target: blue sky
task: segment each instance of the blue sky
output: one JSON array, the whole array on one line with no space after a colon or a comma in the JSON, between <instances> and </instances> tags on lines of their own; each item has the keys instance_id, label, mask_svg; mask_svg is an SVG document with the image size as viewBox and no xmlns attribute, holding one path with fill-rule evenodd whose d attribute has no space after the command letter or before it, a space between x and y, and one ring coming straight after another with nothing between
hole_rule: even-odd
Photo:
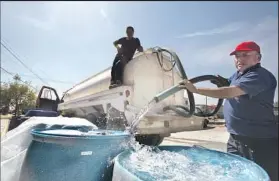
<instances>
[{"instance_id":1,"label":"blue sky","mask_svg":"<svg viewBox=\"0 0 279 181\"><path fill-rule=\"evenodd\" d=\"M112 45L113 41L125 35L125 26L132 25L135 29L135 36L139 37L144 48L159 46L171 48L178 53L189 78L204 74L220 74L226 77L230 76L235 70L233 58L229 56L230 51L234 49L236 45L242 41L251 40L255 41L261 46L263 57L262 64L274 74L278 81L278 2L46 2L33 2L1 2L1 40L11 47L18 56L35 72L61 93L79 82L111 65L116 52ZM1 46L1 66L11 72L21 74L23 80L31 81L34 86L40 87L44 84L18 62ZM11 80L11 76L1 71L1 81ZM56 81L65 81L60 83Z\"/></svg>"}]
</instances>

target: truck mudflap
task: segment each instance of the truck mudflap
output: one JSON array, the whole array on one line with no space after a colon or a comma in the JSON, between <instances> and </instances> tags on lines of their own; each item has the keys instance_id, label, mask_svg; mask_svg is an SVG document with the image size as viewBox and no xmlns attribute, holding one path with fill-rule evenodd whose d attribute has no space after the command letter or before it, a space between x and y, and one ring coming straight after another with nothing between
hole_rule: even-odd
<instances>
[{"instance_id":1,"label":"truck mudflap","mask_svg":"<svg viewBox=\"0 0 279 181\"><path fill-rule=\"evenodd\" d=\"M57 111L58 105L60 102L59 96L58 95L55 89L51 87L46 86L42 86L42 87L38 95L36 102L36 108L38 108L46 110Z\"/></svg>"}]
</instances>

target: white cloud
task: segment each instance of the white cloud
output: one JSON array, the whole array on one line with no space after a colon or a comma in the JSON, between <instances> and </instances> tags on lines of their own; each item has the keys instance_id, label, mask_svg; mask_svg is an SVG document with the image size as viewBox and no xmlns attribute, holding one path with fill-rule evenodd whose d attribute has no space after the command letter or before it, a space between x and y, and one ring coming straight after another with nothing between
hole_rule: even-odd
<instances>
[{"instance_id":1,"label":"white cloud","mask_svg":"<svg viewBox=\"0 0 279 181\"><path fill-rule=\"evenodd\" d=\"M107 28L111 29L109 28L113 28L113 24L111 20L111 17L110 19L107 11L108 10L106 10L103 8L101 8L100 11L100 13L103 18L106 22L109 27Z\"/></svg>"},{"instance_id":2,"label":"white cloud","mask_svg":"<svg viewBox=\"0 0 279 181\"><path fill-rule=\"evenodd\" d=\"M198 53L191 55L192 59L198 61L206 62L210 66L219 66L219 64L227 64L228 61L223 60L230 59L229 54L235 47L239 43L243 41L247 41L252 40L257 42L261 47L263 55L268 55L272 56L273 61L272 62L274 68L274 63L278 66L278 18L272 17L267 17L255 25L250 23L246 23L241 29L239 29L241 33L229 35L226 38L226 39L215 44L214 43L209 46L201 46ZM231 25L227 25L228 28Z\"/></svg>"},{"instance_id":3,"label":"white cloud","mask_svg":"<svg viewBox=\"0 0 279 181\"><path fill-rule=\"evenodd\" d=\"M48 31L53 29L54 27L55 21L53 19L49 19L45 21L42 21L32 17L26 16L23 16L19 17L21 20L33 25L34 27L44 30Z\"/></svg>"},{"instance_id":4,"label":"white cloud","mask_svg":"<svg viewBox=\"0 0 279 181\"><path fill-rule=\"evenodd\" d=\"M219 28L212 29L210 30L200 31L192 33L185 34L177 36L176 38L190 38L200 36L208 36L220 34L224 34L234 32L240 30L246 24L243 22L235 22L237 23L232 23Z\"/></svg>"},{"instance_id":5,"label":"white cloud","mask_svg":"<svg viewBox=\"0 0 279 181\"><path fill-rule=\"evenodd\" d=\"M100 11L101 15L105 18L107 18L107 14L103 8L101 8Z\"/></svg>"},{"instance_id":6,"label":"white cloud","mask_svg":"<svg viewBox=\"0 0 279 181\"><path fill-rule=\"evenodd\" d=\"M58 27L63 27L69 25L76 28L78 27L83 28L88 24L92 24L94 20L98 19L98 12L100 12L99 16L100 15L106 19L109 18L104 8L107 6L107 2L49 2L44 4L46 18L42 19L42 17L31 17L31 15L26 14L23 16L18 17L24 21L38 28L45 30L52 30Z\"/></svg>"}]
</instances>

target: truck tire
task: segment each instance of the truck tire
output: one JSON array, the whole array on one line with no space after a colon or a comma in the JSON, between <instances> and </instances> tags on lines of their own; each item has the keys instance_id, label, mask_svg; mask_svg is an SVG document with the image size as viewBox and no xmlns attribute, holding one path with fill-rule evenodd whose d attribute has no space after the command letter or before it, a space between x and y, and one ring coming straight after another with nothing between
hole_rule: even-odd
<instances>
[{"instance_id":1,"label":"truck tire","mask_svg":"<svg viewBox=\"0 0 279 181\"><path fill-rule=\"evenodd\" d=\"M98 125L97 118L94 114L89 114L86 116L86 120L87 120L92 123L98 127L98 126L97 123Z\"/></svg>"},{"instance_id":2,"label":"truck tire","mask_svg":"<svg viewBox=\"0 0 279 181\"><path fill-rule=\"evenodd\" d=\"M151 146L156 146L160 145L163 141L164 137L160 135L156 134L157 135L139 135L135 136L136 140L137 141L141 144Z\"/></svg>"}]
</instances>

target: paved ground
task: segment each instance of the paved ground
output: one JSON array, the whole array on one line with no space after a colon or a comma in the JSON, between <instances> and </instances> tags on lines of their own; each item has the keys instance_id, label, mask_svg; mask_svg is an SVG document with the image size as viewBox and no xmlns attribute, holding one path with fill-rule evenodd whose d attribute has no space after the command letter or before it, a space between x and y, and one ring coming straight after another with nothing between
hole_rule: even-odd
<instances>
[{"instance_id":1,"label":"paved ground","mask_svg":"<svg viewBox=\"0 0 279 181\"><path fill-rule=\"evenodd\" d=\"M184 145L188 146L197 145L202 146L207 148L226 152L226 143L229 137L229 135L226 131L226 129L224 125L209 125L209 128L205 129L206 130L194 131L190 131L171 134L171 136L164 139L163 143L160 145Z\"/></svg>"}]
</instances>

